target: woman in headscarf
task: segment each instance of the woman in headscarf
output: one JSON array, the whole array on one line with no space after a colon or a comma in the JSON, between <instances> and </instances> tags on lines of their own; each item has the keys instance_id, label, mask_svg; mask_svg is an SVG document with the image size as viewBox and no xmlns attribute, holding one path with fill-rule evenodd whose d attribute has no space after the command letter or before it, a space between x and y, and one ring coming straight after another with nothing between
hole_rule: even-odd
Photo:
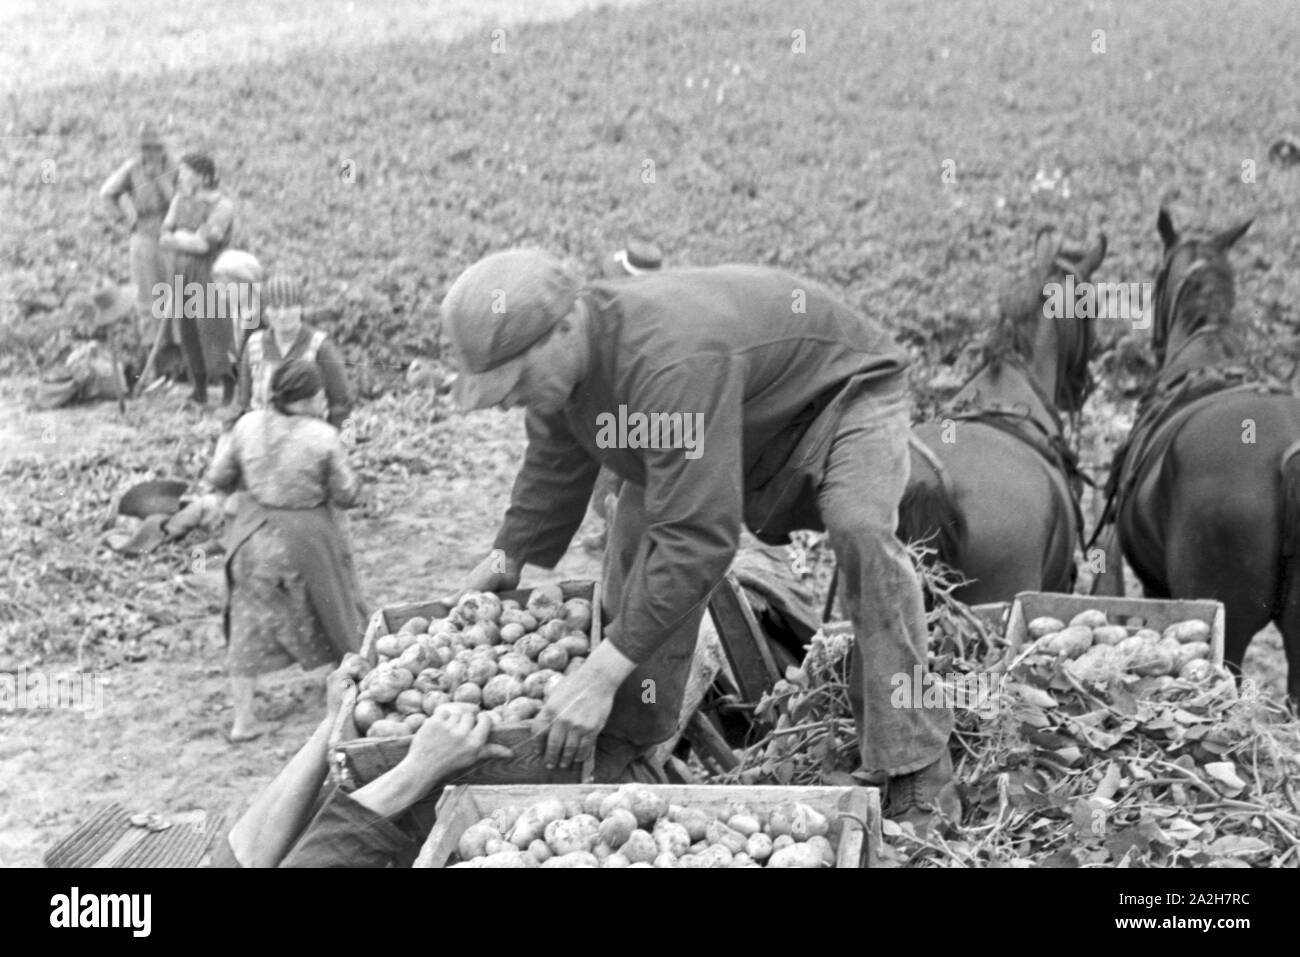
<instances>
[{"instance_id":1,"label":"woman in headscarf","mask_svg":"<svg viewBox=\"0 0 1300 957\"><path fill-rule=\"evenodd\" d=\"M221 379L223 386L223 405L232 402L235 392L233 361L233 332L229 316L207 316L208 287L212 280L213 263L229 243L233 227L233 204L219 191L215 164L207 154L191 152L181 157L179 173L179 190L163 223L159 247L173 254L174 286L183 290L183 302L173 304L173 313L180 328L181 342L193 388L191 399L201 405L207 402L207 381Z\"/></svg>"},{"instance_id":2,"label":"woman in headscarf","mask_svg":"<svg viewBox=\"0 0 1300 957\"><path fill-rule=\"evenodd\" d=\"M158 321L153 314L153 300L155 285L167 282L166 265L159 247L159 236L163 219L170 207L177 188L177 167L167 152L157 126L145 121L139 131L139 154L125 161L102 185L100 195L113 210L120 213L130 231L130 261L131 279L136 288L137 338L146 348L154 341Z\"/></svg>"},{"instance_id":3,"label":"woman in headscarf","mask_svg":"<svg viewBox=\"0 0 1300 957\"><path fill-rule=\"evenodd\" d=\"M312 363L292 359L277 367L270 383L270 406L243 416L218 444L216 456L204 479L210 486L227 493L242 485L238 511L227 533L225 566L228 594L224 621L235 714L229 738L234 742L254 739L266 729L256 721L253 702L257 676L296 663L309 670L340 660L346 652L359 650L363 617L350 550L333 509L351 507L359 501L359 478L349 465L339 432L324 421L326 406L320 373Z\"/></svg>"},{"instance_id":4,"label":"woman in headscarf","mask_svg":"<svg viewBox=\"0 0 1300 957\"><path fill-rule=\"evenodd\" d=\"M239 376L238 410L263 408L267 405L270 377L281 363L290 359L301 359L315 364L322 377L328 405L327 421L339 429L351 414L353 401L342 356L325 332L303 322L303 294L301 284L294 276L276 274L262 284L260 304L265 327L250 335L242 353Z\"/></svg>"}]
</instances>

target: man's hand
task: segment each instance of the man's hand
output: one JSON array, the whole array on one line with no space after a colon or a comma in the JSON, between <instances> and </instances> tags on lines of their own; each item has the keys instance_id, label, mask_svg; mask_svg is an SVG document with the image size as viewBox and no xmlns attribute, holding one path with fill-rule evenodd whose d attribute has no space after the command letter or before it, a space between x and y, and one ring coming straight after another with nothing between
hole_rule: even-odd
<instances>
[{"instance_id":1,"label":"man's hand","mask_svg":"<svg viewBox=\"0 0 1300 957\"><path fill-rule=\"evenodd\" d=\"M581 765L594 751L597 737L608 721L617 684L612 689L593 682L584 676L582 668L566 677L558 684L535 720L539 726L549 726L545 755L545 765L549 770L556 767L569 768L576 761Z\"/></svg>"},{"instance_id":2,"label":"man's hand","mask_svg":"<svg viewBox=\"0 0 1300 957\"><path fill-rule=\"evenodd\" d=\"M336 716L341 708L344 694L350 685L360 680L370 668L360 655L353 653L347 653L338 667L326 678L326 693L327 713L331 720Z\"/></svg>"},{"instance_id":3,"label":"man's hand","mask_svg":"<svg viewBox=\"0 0 1300 957\"><path fill-rule=\"evenodd\" d=\"M497 592L510 590L518 587L522 564L509 557L502 549L494 549L488 555L470 574L458 597L468 591L482 591Z\"/></svg>"},{"instance_id":4,"label":"man's hand","mask_svg":"<svg viewBox=\"0 0 1300 957\"><path fill-rule=\"evenodd\" d=\"M487 743L493 722L486 714L472 715L460 710L450 713L444 712L427 719L417 732L406 757L399 764L397 770L403 769L422 796L438 783L460 771L486 759L510 756L511 750L503 745Z\"/></svg>"}]
</instances>

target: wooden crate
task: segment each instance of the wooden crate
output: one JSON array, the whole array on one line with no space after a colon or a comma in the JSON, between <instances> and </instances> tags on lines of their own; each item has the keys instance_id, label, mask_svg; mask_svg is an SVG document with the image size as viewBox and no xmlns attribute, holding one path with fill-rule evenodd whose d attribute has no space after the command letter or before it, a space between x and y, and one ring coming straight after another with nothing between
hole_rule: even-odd
<instances>
[{"instance_id":1,"label":"wooden crate","mask_svg":"<svg viewBox=\"0 0 1300 957\"><path fill-rule=\"evenodd\" d=\"M369 738L360 736L353 718L358 691L354 686L346 694L330 736L329 761L331 780L348 792L373 780L394 767L408 752L414 735L388 738ZM462 776L461 780L487 784L528 783L570 783L590 777L590 761L582 767L546 771L542 762L546 738L534 735L531 722L496 725L489 741L512 748L513 757L484 762ZM369 622L360 653L373 667L378 663L376 640L401 628L406 622L415 617L440 618L450 613L450 607L440 600L394 605L376 612ZM559 583L565 600L583 598L592 602L591 651L600 642L602 632L599 582L580 580ZM525 603L534 589L523 588L501 593L500 597Z\"/></svg>"},{"instance_id":2,"label":"wooden crate","mask_svg":"<svg viewBox=\"0 0 1300 957\"><path fill-rule=\"evenodd\" d=\"M718 811L731 801L744 802L764 813L783 801L801 801L835 819L830 837L837 850L836 868L869 867L878 856L881 839L880 795L877 788L719 785L641 785L662 795L669 803ZM613 793L617 785L581 785L519 786L458 785L445 790L437 805L437 820L413 866L427 868L447 867L453 857L463 832L499 808L510 805L525 807L546 798L579 801L590 792Z\"/></svg>"},{"instance_id":3,"label":"wooden crate","mask_svg":"<svg viewBox=\"0 0 1300 957\"><path fill-rule=\"evenodd\" d=\"M1022 592L1016 596L1007 625L1007 637L1010 655L1014 656L1023 648L1028 638L1027 629L1029 622L1038 617L1049 616L1066 622L1083 610L1094 609L1104 612L1111 624L1123 625L1132 633L1143 627L1161 631L1178 621L1201 620L1210 626L1210 661L1217 666L1223 664L1224 644L1224 607L1220 602L1209 600L1169 600L1109 597L1033 592Z\"/></svg>"}]
</instances>

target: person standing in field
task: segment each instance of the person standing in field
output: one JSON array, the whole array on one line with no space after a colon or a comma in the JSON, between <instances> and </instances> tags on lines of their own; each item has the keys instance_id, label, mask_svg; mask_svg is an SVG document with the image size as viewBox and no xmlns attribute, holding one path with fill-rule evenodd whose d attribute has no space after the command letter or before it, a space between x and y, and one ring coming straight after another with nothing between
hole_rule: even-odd
<instances>
[{"instance_id":1,"label":"person standing in field","mask_svg":"<svg viewBox=\"0 0 1300 957\"><path fill-rule=\"evenodd\" d=\"M347 652L359 650L363 616L350 547L334 509L354 507L360 500L360 480L349 464L338 430L325 423L326 404L321 376L313 363L291 359L276 368L270 383L269 406L245 414L220 441L204 480L207 487L227 493L240 489L237 512L227 527L225 573L228 593L224 621L228 649L227 669L231 677L234 717L229 737L232 742L251 740L265 731L253 711L257 676L298 663L307 671L341 659Z\"/></svg>"},{"instance_id":2,"label":"person standing in field","mask_svg":"<svg viewBox=\"0 0 1300 957\"><path fill-rule=\"evenodd\" d=\"M301 282L294 276L276 274L263 283L260 298L261 312L269 327L250 333L240 360L237 408L238 412L268 407L270 379L278 366L289 359L300 359L315 365L321 375L328 404L327 422L340 429L351 414L354 400L341 354L325 332L303 322L303 294Z\"/></svg>"},{"instance_id":3,"label":"person standing in field","mask_svg":"<svg viewBox=\"0 0 1300 957\"><path fill-rule=\"evenodd\" d=\"M212 281L213 263L230 242L234 215L232 202L220 192L215 164L205 153L191 152L181 157L177 193L163 222L159 247L173 255L170 285L182 289L181 301L171 301L171 312L180 328L181 342L193 389L190 399L201 406L207 403L207 385L210 380L222 380L224 405L234 400L235 388L232 322L226 316L208 316L209 285Z\"/></svg>"},{"instance_id":4,"label":"person standing in field","mask_svg":"<svg viewBox=\"0 0 1300 957\"><path fill-rule=\"evenodd\" d=\"M113 212L120 214L130 231L130 275L136 291L136 338L147 348L154 340L159 320L154 318L152 305L155 285L167 282L167 265L158 244L161 226L176 193L178 172L155 125L146 120L139 128L139 154L127 160L104 181L99 194Z\"/></svg>"}]
</instances>

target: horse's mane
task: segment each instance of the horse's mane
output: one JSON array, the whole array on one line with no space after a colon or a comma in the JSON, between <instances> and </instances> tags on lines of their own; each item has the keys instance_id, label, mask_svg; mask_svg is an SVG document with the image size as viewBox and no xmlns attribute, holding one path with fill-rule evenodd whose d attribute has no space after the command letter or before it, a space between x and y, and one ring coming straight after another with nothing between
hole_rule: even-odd
<instances>
[{"instance_id":1,"label":"horse's mane","mask_svg":"<svg viewBox=\"0 0 1300 957\"><path fill-rule=\"evenodd\" d=\"M996 375L1004 364L1008 360L1022 364L1032 361L1036 328L1043 317L1047 294L1044 287L1050 281L1064 282L1067 268L1057 259L1043 274L1034 268L1007 287L998 299L998 318L985 334L978 351L981 363ZM1054 319L1057 336L1057 390L1052 399L1058 411L1078 412L1094 386L1088 363L1093 350L1094 320L1059 316Z\"/></svg>"}]
</instances>

